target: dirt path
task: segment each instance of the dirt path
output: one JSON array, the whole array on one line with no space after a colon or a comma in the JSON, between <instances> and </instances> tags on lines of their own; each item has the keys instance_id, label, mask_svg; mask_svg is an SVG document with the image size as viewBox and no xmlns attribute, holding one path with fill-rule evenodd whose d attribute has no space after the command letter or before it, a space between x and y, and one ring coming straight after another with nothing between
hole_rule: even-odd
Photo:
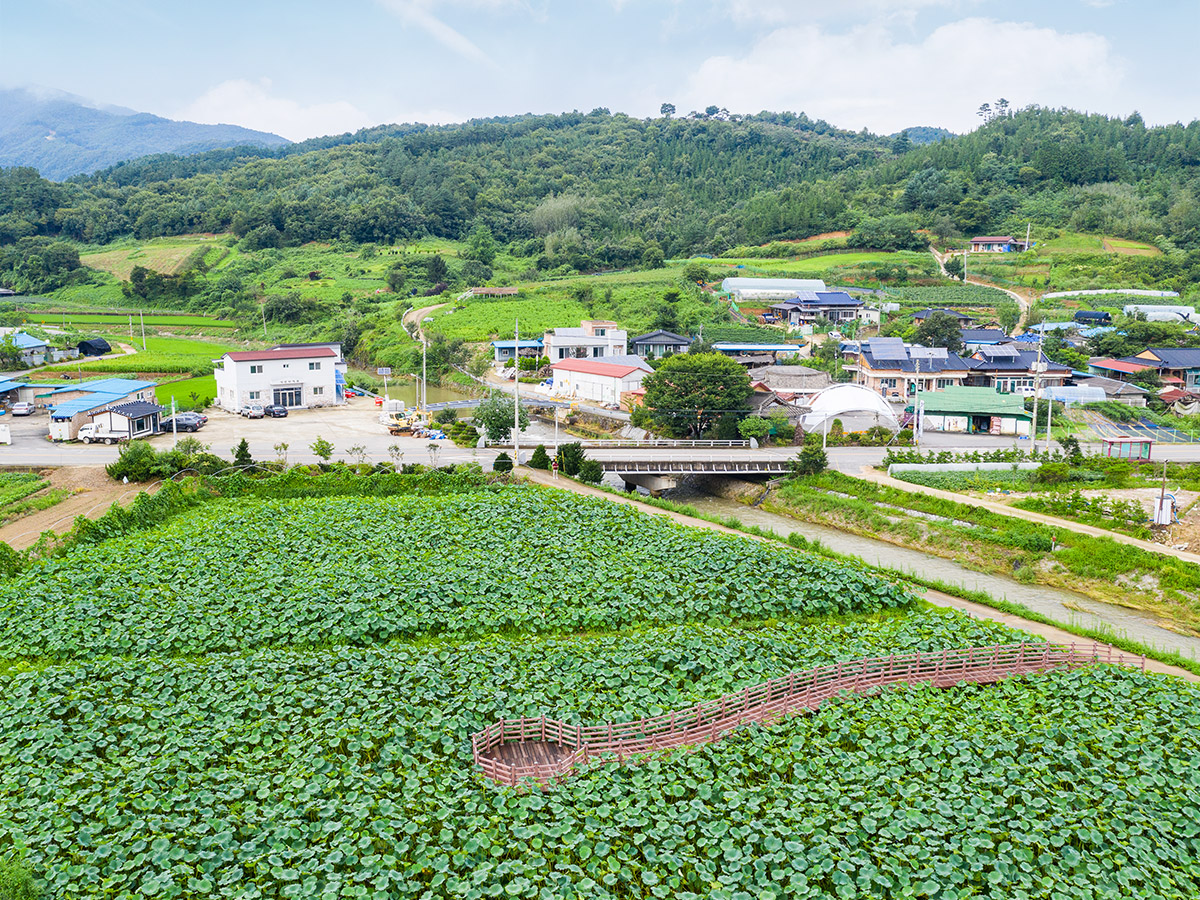
<instances>
[{"instance_id":1,"label":"dirt path","mask_svg":"<svg viewBox=\"0 0 1200 900\"><path fill-rule=\"evenodd\" d=\"M1028 316L1031 304L1031 299L1013 290L999 286L989 282L969 277L969 271L966 283L999 290L1011 297L1018 304L1020 311L1019 326L1025 322ZM945 263L954 253L940 254L931 247L930 251L938 265L942 275L947 278L951 278L945 267Z\"/></svg>"},{"instance_id":2,"label":"dirt path","mask_svg":"<svg viewBox=\"0 0 1200 900\"><path fill-rule=\"evenodd\" d=\"M948 594L914 585L913 590L935 606L957 609L976 618L992 620L1060 644L1068 645L1090 646L1092 642L1059 628L1028 620ZM665 516L680 524L777 544L772 538L762 538L707 521L651 506L629 497L623 497L581 484L569 478L554 478L551 473L538 470L522 468L519 473L531 482L627 505L652 515ZM1193 682L1200 682L1200 677L1184 669L1147 659L1145 665L1146 670L1180 677ZM1126 653L1118 648L1111 648L1115 658ZM1108 649L1108 644L1098 643L1101 648Z\"/></svg>"},{"instance_id":3,"label":"dirt path","mask_svg":"<svg viewBox=\"0 0 1200 900\"><path fill-rule=\"evenodd\" d=\"M999 514L1094 537L1103 537L1147 551L1194 563L1200 564L1200 554L1180 550L1120 533L1032 511L1015 508L999 502L910 483L892 477L867 465L861 469L860 478L915 494L921 494L984 508Z\"/></svg>"},{"instance_id":4,"label":"dirt path","mask_svg":"<svg viewBox=\"0 0 1200 900\"><path fill-rule=\"evenodd\" d=\"M51 487L73 491L71 496L52 507L15 520L0 527L0 539L15 549L24 549L35 544L43 532L50 531L60 534L70 529L76 517L82 515L95 519L104 514L114 502L128 503L143 490L152 492L158 487L148 488L139 484L125 484L111 480L102 466L73 466L48 470Z\"/></svg>"},{"instance_id":5,"label":"dirt path","mask_svg":"<svg viewBox=\"0 0 1200 900\"><path fill-rule=\"evenodd\" d=\"M418 309L411 309L404 316L402 322L405 326L412 325L415 327L417 341L424 341L423 321L426 316L433 312L450 304L446 303L438 304Z\"/></svg>"}]
</instances>

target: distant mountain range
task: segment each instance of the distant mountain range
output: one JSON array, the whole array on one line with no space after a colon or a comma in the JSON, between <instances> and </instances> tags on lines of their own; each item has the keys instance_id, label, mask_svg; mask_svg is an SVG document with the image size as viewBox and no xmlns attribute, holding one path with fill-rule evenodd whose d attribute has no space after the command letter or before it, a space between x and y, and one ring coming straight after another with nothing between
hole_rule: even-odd
<instances>
[{"instance_id":1,"label":"distant mountain range","mask_svg":"<svg viewBox=\"0 0 1200 900\"><path fill-rule=\"evenodd\" d=\"M98 107L79 97L61 92L41 93L25 89L0 90L0 167L29 166L36 168L45 179L62 180L73 175L88 174L123 161L158 153L190 154L226 147L250 145L272 148L291 143L281 136L232 125L210 125L176 121L117 107Z\"/></svg>"}]
</instances>

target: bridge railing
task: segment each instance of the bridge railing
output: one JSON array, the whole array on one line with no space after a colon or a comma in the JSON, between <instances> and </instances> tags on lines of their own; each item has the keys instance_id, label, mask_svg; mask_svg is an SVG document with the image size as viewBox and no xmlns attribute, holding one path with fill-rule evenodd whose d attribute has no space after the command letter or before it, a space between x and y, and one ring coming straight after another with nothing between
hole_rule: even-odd
<instances>
[{"instance_id":1,"label":"bridge railing","mask_svg":"<svg viewBox=\"0 0 1200 900\"><path fill-rule=\"evenodd\" d=\"M578 765L595 756L614 756L621 761L658 751L712 743L734 729L750 723L771 724L798 712L816 709L825 700L842 692L865 693L894 683L929 684L943 688L965 683L990 683L1012 676L1076 668L1098 663L1145 666L1145 658L1114 655L1112 646L1068 647L1025 643L953 649L937 652L862 658L791 673L679 711L622 723L607 722L599 725L575 725L546 717L503 719L472 735L474 762L488 779L512 786L527 778L545 784L561 779ZM497 748L509 742L549 742L559 746L564 754L550 763L510 764L498 758Z\"/></svg>"}]
</instances>

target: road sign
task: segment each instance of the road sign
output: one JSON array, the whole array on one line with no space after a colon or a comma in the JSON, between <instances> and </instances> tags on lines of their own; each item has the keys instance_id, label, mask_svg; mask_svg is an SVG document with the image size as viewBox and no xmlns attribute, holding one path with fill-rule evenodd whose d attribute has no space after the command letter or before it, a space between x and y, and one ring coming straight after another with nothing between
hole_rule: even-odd
<instances>
[{"instance_id":1,"label":"road sign","mask_svg":"<svg viewBox=\"0 0 1200 900\"><path fill-rule=\"evenodd\" d=\"M389 367L379 367L376 371L378 376L390 376L392 373L392 369Z\"/></svg>"}]
</instances>

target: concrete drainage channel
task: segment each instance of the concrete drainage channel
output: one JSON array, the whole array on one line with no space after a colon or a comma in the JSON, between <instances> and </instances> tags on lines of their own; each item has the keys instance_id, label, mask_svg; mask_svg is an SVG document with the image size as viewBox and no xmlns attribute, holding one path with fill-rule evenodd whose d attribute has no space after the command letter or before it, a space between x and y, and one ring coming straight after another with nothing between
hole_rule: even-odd
<instances>
[{"instance_id":1,"label":"concrete drainage channel","mask_svg":"<svg viewBox=\"0 0 1200 900\"><path fill-rule=\"evenodd\" d=\"M857 557L867 563L904 572L911 572L1017 603L1059 622L1094 629L1105 629L1157 649L1177 652L1186 657L1200 658L1200 638L1178 633L1158 625L1155 619L1137 611L1104 603L1081 595L1036 584L1025 584L1003 576L974 571L953 561L875 539L848 533L769 512L738 501L704 494L694 487L686 486L669 493L668 499L689 505L706 514L736 518L746 525L754 525L783 536L797 533L836 552Z\"/></svg>"}]
</instances>

